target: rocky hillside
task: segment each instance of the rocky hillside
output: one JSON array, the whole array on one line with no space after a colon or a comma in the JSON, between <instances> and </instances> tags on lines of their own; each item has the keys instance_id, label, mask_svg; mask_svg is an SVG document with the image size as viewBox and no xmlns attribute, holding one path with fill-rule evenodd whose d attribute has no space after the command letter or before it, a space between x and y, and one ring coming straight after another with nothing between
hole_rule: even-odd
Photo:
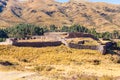
<instances>
[{"instance_id":1,"label":"rocky hillside","mask_svg":"<svg viewBox=\"0 0 120 80\"><path fill-rule=\"evenodd\" d=\"M95 28L99 31L101 32L104 31L109 31L116 30L120 29L120 5L109 4L105 3L95 3L83 1L75 0L70 0L69 2L65 3L60 3L53 0L0 0L0 27L6 27L19 23L30 23L40 25L49 25L54 24L58 26L66 25L79 24L83 25L89 28Z\"/></svg>"}]
</instances>

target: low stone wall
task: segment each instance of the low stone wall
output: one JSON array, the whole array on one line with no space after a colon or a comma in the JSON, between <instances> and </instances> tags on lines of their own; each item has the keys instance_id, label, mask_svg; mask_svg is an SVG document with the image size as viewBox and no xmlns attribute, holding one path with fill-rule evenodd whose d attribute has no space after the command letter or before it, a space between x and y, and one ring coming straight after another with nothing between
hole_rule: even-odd
<instances>
[{"instance_id":1,"label":"low stone wall","mask_svg":"<svg viewBox=\"0 0 120 80\"><path fill-rule=\"evenodd\" d=\"M39 39L39 40L44 42L44 41L48 40L46 41L50 40L48 41L58 41L58 36L50 35L44 35L40 36L33 36L29 38L16 38L17 41L24 40L32 40Z\"/></svg>"},{"instance_id":2,"label":"low stone wall","mask_svg":"<svg viewBox=\"0 0 120 80\"><path fill-rule=\"evenodd\" d=\"M25 47L41 47L54 46L58 46L62 44L61 41L57 41L53 42L17 42L13 44L14 46Z\"/></svg>"},{"instance_id":3,"label":"low stone wall","mask_svg":"<svg viewBox=\"0 0 120 80\"><path fill-rule=\"evenodd\" d=\"M72 32L67 35L69 36L65 38L77 38L82 37L87 38L91 38L95 40L100 40L98 39L93 35L91 34L84 33L80 32L82 33L78 32Z\"/></svg>"},{"instance_id":4,"label":"low stone wall","mask_svg":"<svg viewBox=\"0 0 120 80\"><path fill-rule=\"evenodd\" d=\"M103 54L107 53L106 52L106 48L105 45L97 45L99 46L93 45L94 46L86 45L82 45L71 43L69 43L69 47L71 48L80 49L86 49L97 50L101 52Z\"/></svg>"},{"instance_id":5,"label":"low stone wall","mask_svg":"<svg viewBox=\"0 0 120 80\"><path fill-rule=\"evenodd\" d=\"M79 49L88 49L97 50L98 48L98 46L92 46L86 45L82 45L71 43L69 43L69 47Z\"/></svg>"}]
</instances>

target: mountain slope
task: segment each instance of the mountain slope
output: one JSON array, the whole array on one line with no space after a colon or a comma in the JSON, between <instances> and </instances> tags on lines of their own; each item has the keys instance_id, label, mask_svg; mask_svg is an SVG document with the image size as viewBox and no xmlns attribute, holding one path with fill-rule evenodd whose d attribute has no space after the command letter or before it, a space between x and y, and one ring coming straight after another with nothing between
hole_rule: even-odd
<instances>
[{"instance_id":1,"label":"mountain slope","mask_svg":"<svg viewBox=\"0 0 120 80\"><path fill-rule=\"evenodd\" d=\"M120 5L116 5L104 3L99 3L85 2L81 2L78 0L72 0L66 3L59 3L53 0L0 0L0 27L5 27L13 25L19 23L30 23L40 25L49 25L54 24L58 26L66 25L79 24L86 26L89 28L95 28L99 31L101 32L104 31L109 31L116 30L120 29Z\"/></svg>"}]
</instances>

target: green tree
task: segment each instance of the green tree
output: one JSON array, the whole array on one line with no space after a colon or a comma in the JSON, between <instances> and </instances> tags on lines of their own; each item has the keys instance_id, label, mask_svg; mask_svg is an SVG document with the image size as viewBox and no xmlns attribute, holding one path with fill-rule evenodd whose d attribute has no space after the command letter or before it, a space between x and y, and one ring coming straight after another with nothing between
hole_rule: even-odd
<instances>
[{"instance_id":1,"label":"green tree","mask_svg":"<svg viewBox=\"0 0 120 80\"><path fill-rule=\"evenodd\" d=\"M112 34L112 37L116 39L119 38L119 31L115 30L114 30Z\"/></svg>"},{"instance_id":2,"label":"green tree","mask_svg":"<svg viewBox=\"0 0 120 80\"><path fill-rule=\"evenodd\" d=\"M50 30L51 32L55 32L57 29L58 28L54 25L50 25Z\"/></svg>"},{"instance_id":3,"label":"green tree","mask_svg":"<svg viewBox=\"0 0 120 80\"><path fill-rule=\"evenodd\" d=\"M28 37L35 35L43 35L44 31L43 28L41 28L38 26L33 25L29 24L19 24L13 27L9 28L8 28L5 30L9 37L21 38Z\"/></svg>"},{"instance_id":4,"label":"green tree","mask_svg":"<svg viewBox=\"0 0 120 80\"><path fill-rule=\"evenodd\" d=\"M88 33L89 31L90 30L85 27L80 25L72 25L70 28L70 32L81 32Z\"/></svg>"},{"instance_id":5,"label":"green tree","mask_svg":"<svg viewBox=\"0 0 120 80\"><path fill-rule=\"evenodd\" d=\"M7 38L8 37L7 33L3 30L0 30L0 38Z\"/></svg>"},{"instance_id":6,"label":"green tree","mask_svg":"<svg viewBox=\"0 0 120 80\"><path fill-rule=\"evenodd\" d=\"M69 27L65 26L63 26L61 30L63 32L69 32Z\"/></svg>"},{"instance_id":7,"label":"green tree","mask_svg":"<svg viewBox=\"0 0 120 80\"><path fill-rule=\"evenodd\" d=\"M43 27L43 32L49 32L49 30L47 26L43 26L42 29Z\"/></svg>"},{"instance_id":8,"label":"green tree","mask_svg":"<svg viewBox=\"0 0 120 80\"><path fill-rule=\"evenodd\" d=\"M112 34L109 32L105 32L102 34L102 38L105 39L110 40L112 38Z\"/></svg>"}]
</instances>

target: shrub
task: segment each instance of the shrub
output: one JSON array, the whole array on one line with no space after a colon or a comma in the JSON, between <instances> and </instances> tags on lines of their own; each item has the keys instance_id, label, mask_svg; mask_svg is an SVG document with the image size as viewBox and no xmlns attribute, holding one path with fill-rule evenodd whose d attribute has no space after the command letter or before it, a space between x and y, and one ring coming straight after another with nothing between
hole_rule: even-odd
<instances>
[{"instance_id":1,"label":"shrub","mask_svg":"<svg viewBox=\"0 0 120 80\"><path fill-rule=\"evenodd\" d=\"M3 30L0 29L0 38L7 38L8 37L7 33Z\"/></svg>"},{"instance_id":2,"label":"shrub","mask_svg":"<svg viewBox=\"0 0 120 80\"><path fill-rule=\"evenodd\" d=\"M45 71L50 71L54 69L54 67L48 66L46 66Z\"/></svg>"},{"instance_id":3,"label":"shrub","mask_svg":"<svg viewBox=\"0 0 120 80\"><path fill-rule=\"evenodd\" d=\"M26 62L30 62L26 59L21 59L20 61L28 63Z\"/></svg>"},{"instance_id":4,"label":"shrub","mask_svg":"<svg viewBox=\"0 0 120 80\"><path fill-rule=\"evenodd\" d=\"M37 66L33 69L35 69L35 71L43 71L44 70L46 66Z\"/></svg>"},{"instance_id":5,"label":"shrub","mask_svg":"<svg viewBox=\"0 0 120 80\"><path fill-rule=\"evenodd\" d=\"M94 61L93 59L93 64L95 65L99 65L100 64L100 60L95 59Z\"/></svg>"},{"instance_id":6,"label":"shrub","mask_svg":"<svg viewBox=\"0 0 120 80\"><path fill-rule=\"evenodd\" d=\"M45 71L43 70L48 71L52 71L50 70L54 69L54 67L48 66L37 66L36 68L35 66L35 71Z\"/></svg>"}]
</instances>

